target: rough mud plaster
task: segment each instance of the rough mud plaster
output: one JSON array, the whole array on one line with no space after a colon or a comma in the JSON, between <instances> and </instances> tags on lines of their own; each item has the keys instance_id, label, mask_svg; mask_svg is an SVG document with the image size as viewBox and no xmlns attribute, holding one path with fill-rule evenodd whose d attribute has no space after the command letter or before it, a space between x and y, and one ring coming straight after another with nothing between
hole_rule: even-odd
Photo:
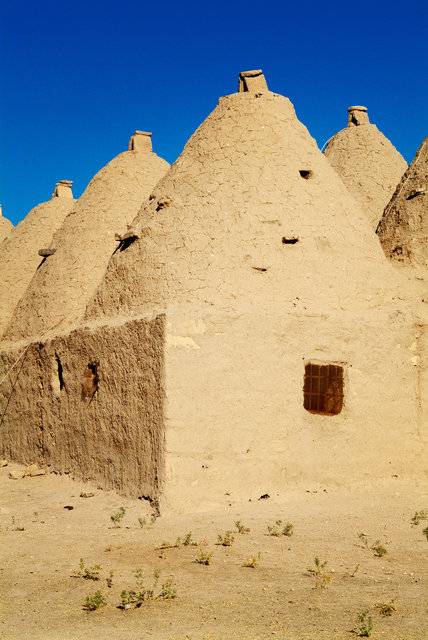
<instances>
[{"instance_id":1,"label":"rough mud plaster","mask_svg":"<svg viewBox=\"0 0 428 640\"><path fill-rule=\"evenodd\" d=\"M359 124L355 126L350 126L338 132L328 143L324 153L349 190L366 212L373 230L375 230L386 206L390 199L407 166L404 159L391 143L378 129L375 125L369 124L367 119L367 124ZM356 112L358 118L368 116L362 112Z\"/></svg>"},{"instance_id":2,"label":"rough mud plaster","mask_svg":"<svg viewBox=\"0 0 428 640\"><path fill-rule=\"evenodd\" d=\"M39 249L49 247L52 241L52 237L61 225L73 206L75 201L71 197L62 195L58 197L54 195L50 201L41 204L32 209L25 218L16 227L12 229L1 245L0 262L0 338L11 319L14 309L30 283L33 276L42 262L42 258L38 254ZM66 186L67 194L71 194L71 189Z\"/></svg>"},{"instance_id":3,"label":"rough mud plaster","mask_svg":"<svg viewBox=\"0 0 428 640\"><path fill-rule=\"evenodd\" d=\"M418 150L414 159L402 178L385 210L377 231L378 236L386 256L395 263L400 263L424 270L426 276L428 265L428 138L426 138Z\"/></svg>"},{"instance_id":4,"label":"rough mud plaster","mask_svg":"<svg viewBox=\"0 0 428 640\"><path fill-rule=\"evenodd\" d=\"M195 311L185 305L168 316L168 332L185 336L198 344L197 351L186 344L172 344L167 337L166 362L166 483L161 503L163 510L178 510L184 507L202 510L212 508L229 491L234 499L246 499L266 493L272 495L300 483L350 486L368 479L423 473L426 457L422 434L418 431L417 400L418 371L410 348L417 331L409 328L403 316L381 308L370 314L334 313L328 317L302 312L288 315L266 316L263 309L251 314L221 314L209 309ZM309 413L303 407L304 363L309 362L342 364L345 374L344 407L338 416L322 416ZM193 317L207 325L204 333L193 332L189 324ZM362 333L365 340L356 340Z\"/></svg>"},{"instance_id":5,"label":"rough mud plaster","mask_svg":"<svg viewBox=\"0 0 428 640\"><path fill-rule=\"evenodd\" d=\"M0 243L2 243L4 239L8 236L13 227L12 223L6 218L2 216L2 208L0 204Z\"/></svg>"},{"instance_id":6,"label":"rough mud plaster","mask_svg":"<svg viewBox=\"0 0 428 640\"><path fill-rule=\"evenodd\" d=\"M192 137L177 161L153 190L149 202L141 210L135 222L139 237L125 251L113 255L93 301L87 307L86 318L111 319L147 313L165 312L168 323L166 339L166 478L163 505L167 509L184 508L190 501L197 509L216 502L217 491L266 492L266 485L284 489L290 482L322 481L341 483L364 477L379 477L421 467L422 450L417 427L417 377L410 348L416 336L412 297L402 286L403 282L386 259L366 215L298 119L289 100L269 92L259 96L244 92L225 97ZM304 359L346 363L345 409L336 417L310 415L303 408ZM283 237L298 239L293 245L284 244ZM301 171L311 171L309 180L302 177Z\"/></svg>"},{"instance_id":7,"label":"rough mud plaster","mask_svg":"<svg viewBox=\"0 0 428 640\"><path fill-rule=\"evenodd\" d=\"M84 312L86 306L102 277L110 257L118 246L114 233L123 233L136 215L142 203L149 195L152 188L168 169L169 164L147 149L142 151L128 151L120 154L96 174L77 203L53 238L51 247L56 249L55 254L46 259L35 275L15 311L5 334L6 340L26 339L39 337L50 329L69 330L76 327Z\"/></svg>"},{"instance_id":8,"label":"rough mud plaster","mask_svg":"<svg viewBox=\"0 0 428 640\"><path fill-rule=\"evenodd\" d=\"M164 462L163 404L164 400L163 363L164 318L158 317L151 321L140 319L118 326L86 328L73 331L69 334L41 343L32 343L24 358L1 385L1 411L3 415L1 427L2 456L24 463L35 462L59 472L69 472L82 479L96 482L105 488L113 488L122 494L137 497L144 495L156 500L162 483ZM88 364L96 365L98 381L96 391L91 395L83 392ZM18 356L19 351L2 352L2 377Z\"/></svg>"}]
</instances>

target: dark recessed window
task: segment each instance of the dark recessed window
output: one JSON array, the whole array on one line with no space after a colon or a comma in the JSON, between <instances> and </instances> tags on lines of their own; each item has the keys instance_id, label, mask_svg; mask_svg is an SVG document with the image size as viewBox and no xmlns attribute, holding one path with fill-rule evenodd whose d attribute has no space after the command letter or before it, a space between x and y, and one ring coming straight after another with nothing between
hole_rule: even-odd
<instances>
[{"instance_id":1,"label":"dark recessed window","mask_svg":"<svg viewBox=\"0 0 428 640\"><path fill-rule=\"evenodd\" d=\"M310 170L300 170L299 172L301 177L305 179L310 179L312 176L312 171Z\"/></svg>"},{"instance_id":2,"label":"dark recessed window","mask_svg":"<svg viewBox=\"0 0 428 640\"><path fill-rule=\"evenodd\" d=\"M336 415L341 412L343 403L343 367L331 364L321 365L309 363L305 365L304 388L304 407L308 412L323 415Z\"/></svg>"}]
</instances>

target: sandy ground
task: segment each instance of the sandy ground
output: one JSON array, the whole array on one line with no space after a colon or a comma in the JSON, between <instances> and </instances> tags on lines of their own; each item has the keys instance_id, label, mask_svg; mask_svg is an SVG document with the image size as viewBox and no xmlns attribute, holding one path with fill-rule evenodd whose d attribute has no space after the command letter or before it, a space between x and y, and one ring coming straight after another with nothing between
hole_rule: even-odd
<instances>
[{"instance_id":1,"label":"sandy ground","mask_svg":"<svg viewBox=\"0 0 428 640\"><path fill-rule=\"evenodd\" d=\"M209 640L282 638L288 640L353 638L358 614L368 609L374 626L371 637L392 640L421 640L428 637L428 541L421 532L428 520L412 527L411 518L415 512L428 508L428 484L412 485L396 477L375 486L355 487L352 491L327 487L302 487L262 500L250 495L246 504L236 504L231 494L225 507L216 511L160 517L152 524L149 504L136 500L130 500L64 476L50 475L11 480L8 472L22 467L10 464L0 470L1 577L0 636L2 640L63 640L94 639ZM121 590L134 588L136 569L141 568L146 588L151 586L155 569L161 570L159 585L170 579L176 583L176 599L156 599L125 611L119 608ZM73 576L82 557L86 567L101 564L101 579L96 581ZM82 608L87 595L101 589L108 604L90 613ZM267 535L267 528L277 519L294 524L292 537ZM165 541L171 544L191 531L193 540L201 544L159 549ZM325 564L321 586L307 569L315 567L315 555ZM232 546L216 545L218 535L235 529ZM395 610L390 617L381 616L375 604L393 602ZM194 562L201 552L214 552L209 566ZM379 539L388 552L377 558L370 546ZM114 526L111 518L123 506L126 512L118 528ZM243 567L244 560L261 554L257 568ZM234 525L237 519L251 531L239 535ZM367 546L362 544L358 534L366 534ZM91 498L80 497L81 492L94 492ZM110 589L105 580L114 572ZM139 518L148 524L140 526Z\"/></svg>"}]
</instances>

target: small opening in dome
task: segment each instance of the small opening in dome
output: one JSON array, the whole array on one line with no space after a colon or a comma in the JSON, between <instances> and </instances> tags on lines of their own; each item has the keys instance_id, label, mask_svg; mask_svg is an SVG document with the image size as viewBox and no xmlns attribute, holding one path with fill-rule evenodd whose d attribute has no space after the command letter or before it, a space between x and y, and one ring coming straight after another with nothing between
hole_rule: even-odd
<instances>
[{"instance_id":1,"label":"small opening in dome","mask_svg":"<svg viewBox=\"0 0 428 640\"><path fill-rule=\"evenodd\" d=\"M310 170L299 170L300 176L305 179L309 179L313 176L313 172Z\"/></svg>"},{"instance_id":2,"label":"small opening in dome","mask_svg":"<svg viewBox=\"0 0 428 640\"><path fill-rule=\"evenodd\" d=\"M98 370L98 363L94 362L90 362L87 366L84 373L82 385L82 399L87 398L92 399L94 395L98 390L99 379Z\"/></svg>"},{"instance_id":3,"label":"small opening in dome","mask_svg":"<svg viewBox=\"0 0 428 640\"><path fill-rule=\"evenodd\" d=\"M282 243L285 244L289 244L293 245L297 243L299 240L299 238L295 237L289 237L291 238L283 237L282 238Z\"/></svg>"}]
</instances>

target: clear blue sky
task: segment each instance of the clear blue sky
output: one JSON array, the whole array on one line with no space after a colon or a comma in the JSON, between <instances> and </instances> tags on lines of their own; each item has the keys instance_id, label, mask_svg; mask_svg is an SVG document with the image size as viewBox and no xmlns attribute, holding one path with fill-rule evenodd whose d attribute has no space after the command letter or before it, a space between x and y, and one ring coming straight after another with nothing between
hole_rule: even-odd
<instances>
[{"instance_id":1,"label":"clear blue sky","mask_svg":"<svg viewBox=\"0 0 428 640\"><path fill-rule=\"evenodd\" d=\"M173 163L189 137L216 105L219 96L237 91L238 71L262 67L271 90L290 97L298 116L320 145L346 124L348 105L366 104L371 119L410 162L427 131L427 23L428 3L424 0L283 1L225 0L210 1L138 0L75 0L66 3L59 0L0 0L0 161L0 200L4 214L15 224L35 205L49 198L58 179L72 179L75 197L79 197L94 174L125 148L134 129L153 131L154 152Z\"/></svg>"}]
</instances>

